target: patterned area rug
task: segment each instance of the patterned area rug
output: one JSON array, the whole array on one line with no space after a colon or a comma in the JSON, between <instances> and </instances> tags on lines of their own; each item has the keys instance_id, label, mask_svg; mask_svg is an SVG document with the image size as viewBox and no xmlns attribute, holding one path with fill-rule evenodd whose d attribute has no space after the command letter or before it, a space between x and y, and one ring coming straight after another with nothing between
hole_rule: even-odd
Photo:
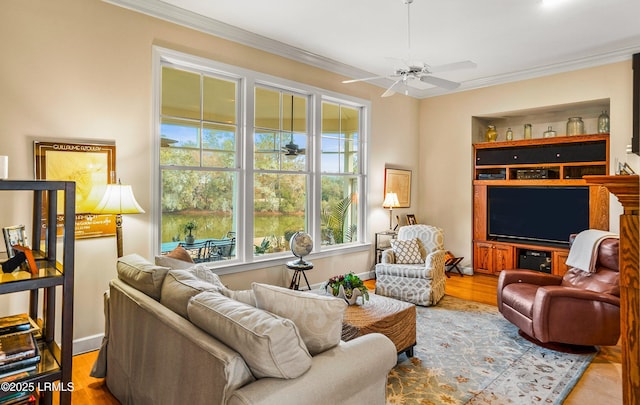
<instances>
[{"instance_id":1,"label":"patterned area rug","mask_svg":"<svg viewBox=\"0 0 640 405\"><path fill-rule=\"evenodd\" d=\"M393 404L561 404L594 357L597 352L572 354L549 350L536 345L520 336L516 327L509 322L498 312L496 307L446 296L434 307L417 307L417 344L413 358L407 359L405 354L400 355L398 364L389 375L387 391L387 404Z\"/></svg>"}]
</instances>

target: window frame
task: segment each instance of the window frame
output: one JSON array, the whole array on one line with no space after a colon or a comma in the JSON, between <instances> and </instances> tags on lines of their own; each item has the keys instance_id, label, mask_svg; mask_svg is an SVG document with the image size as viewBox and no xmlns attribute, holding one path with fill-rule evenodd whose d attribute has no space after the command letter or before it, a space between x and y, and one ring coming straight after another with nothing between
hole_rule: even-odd
<instances>
[{"instance_id":1,"label":"window frame","mask_svg":"<svg viewBox=\"0 0 640 405\"><path fill-rule=\"evenodd\" d=\"M160 128L161 88L162 67L167 65L197 72L202 72L235 80L238 84L238 101L237 105L238 133L235 169L238 173L237 194L237 215L236 232L238 236L236 243L236 259L212 263L211 268L218 274L234 273L284 264L292 259L291 252L275 253L262 256L253 256L253 246L244 235L253 235L253 192L255 171L253 167L254 151L254 117L255 87L259 86L306 96L308 101L307 139L307 159L304 173L308 175L308 192L306 204L308 230L314 241L314 250L306 259L310 260L341 254L369 250L371 243L368 237L367 217L368 145L371 105L369 101L231 65L153 45L153 106L152 155L151 224L152 229L151 250L153 255L160 255L161 234L160 225L162 217L161 204ZM322 105L324 101L352 107L360 110L359 157L359 173L328 173L321 170L321 143ZM323 175L347 175L359 177L358 194L358 222L357 241L335 245L321 246L320 201L322 193L321 180Z\"/></svg>"}]
</instances>

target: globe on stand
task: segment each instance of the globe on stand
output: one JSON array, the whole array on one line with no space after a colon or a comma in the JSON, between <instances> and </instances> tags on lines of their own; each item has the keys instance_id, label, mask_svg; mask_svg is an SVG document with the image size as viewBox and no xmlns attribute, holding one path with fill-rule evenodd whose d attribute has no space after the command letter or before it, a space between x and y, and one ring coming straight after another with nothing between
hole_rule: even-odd
<instances>
[{"instance_id":1,"label":"globe on stand","mask_svg":"<svg viewBox=\"0 0 640 405\"><path fill-rule=\"evenodd\" d=\"M303 256L309 255L313 248L313 243L312 239L308 233L302 232L297 232L291 237L290 241L291 251L299 260L293 263L294 265L299 266L307 266L311 264L303 260Z\"/></svg>"}]
</instances>

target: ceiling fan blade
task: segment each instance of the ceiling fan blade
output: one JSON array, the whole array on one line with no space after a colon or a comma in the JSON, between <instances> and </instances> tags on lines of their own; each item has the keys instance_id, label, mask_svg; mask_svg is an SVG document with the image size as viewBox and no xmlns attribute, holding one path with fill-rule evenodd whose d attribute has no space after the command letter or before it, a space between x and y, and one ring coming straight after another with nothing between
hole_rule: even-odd
<instances>
[{"instance_id":1,"label":"ceiling fan blade","mask_svg":"<svg viewBox=\"0 0 640 405\"><path fill-rule=\"evenodd\" d=\"M402 83L402 79L399 79L390 86L381 96L382 97L387 97L392 96L396 92L392 89L398 85L401 81Z\"/></svg>"},{"instance_id":2,"label":"ceiling fan blade","mask_svg":"<svg viewBox=\"0 0 640 405\"><path fill-rule=\"evenodd\" d=\"M465 61L462 61L431 67L430 66L429 71L433 73L449 71L462 69L473 68L477 67L477 64L469 60Z\"/></svg>"},{"instance_id":3,"label":"ceiling fan blade","mask_svg":"<svg viewBox=\"0 0 640 405\"><path fill-rule=\"evenodd\" d=\"M444 79L432 76L421 76L420 79L423 82L444 88L448 90L453 90L459 87L461 83L451 81Z\"/></svg>"},{"instance_id":4,"label":"ceiling fan blade","mask_svg":"<svg viewBox=\"0 0 640 405\"><path fill-rule=\"evenodd\" d=\"M344 84L358 82L362 81L366 81L370 80L386 78L388 76L375 76L374 77L370 77L358 79L345 80L341 82Z\"/></svg>"}]
</instances>

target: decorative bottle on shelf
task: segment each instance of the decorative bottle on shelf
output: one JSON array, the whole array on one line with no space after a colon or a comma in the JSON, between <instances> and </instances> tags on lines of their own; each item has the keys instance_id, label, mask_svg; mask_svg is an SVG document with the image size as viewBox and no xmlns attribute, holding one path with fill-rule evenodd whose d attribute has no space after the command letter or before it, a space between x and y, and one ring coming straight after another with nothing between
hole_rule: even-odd
<instances>
[{"instance_id":1,"label":"decorative bottle on shelf","mask_svg":"<svg viewBox=\"0 0 640 405\"><path fill-rule=\"evenodd\" d=\"M543 134L543 137L546 138L555 137L556 135L556 131L553 130L551 125L550 127L549 125L547 132L546 130Z\"/></svg>"},{"instance_id":2,"label":"decorative bottle on shelf","mask_svg":"<svg viewBox=\"0 0 640 405\"><path fill-rule=\"evenodd\" d=\"M487 143L488 142L495 142L497 138L497 133L496 129L494 125L488 125L485 135Z\"/></svg>"},{"instance_id":3,"label":"decorative bottle on shelf","mask_svg":"<svg viewBox=\"0 0 640 405\"><path fill-rule=\"evenodd\" d=\"M604 110L600 116L598 118L598 133L609 133L609 126L610 120L606 110Z\"/></svg>"},{"instance_id":4,"label":"decorative bottle on shelf","mask_svg":"<svg viewBox=\"0 0 640 405\"><path fill-rule=\"evenodd\" d=\"M532 125L530 124L524 124L524 139L531 139L532 137Z\"/></svg>"},{"instance_id":5,"label":"decorative bottle on shelf","mask_svg":"<svg viewBox=\"0 0 640 405\"><path fill-rule=\"evenodd\" d=\"M508 128L506 132L506 133L505 137L507 141L512 141L513 139L513 130L512 132L511 128Z\"/></svg>"},{"instance_id":6,"label":"decorative bottle on shelf","mask_svg":"<svg viewBox=\"0 0 640 405\"><path fill-rule=\"evenodd\" d=\"M566 132L567 136L584 134L584 123L581 118L582 117L571 117L568 119Z\"/></svg>"}]
</instances>

